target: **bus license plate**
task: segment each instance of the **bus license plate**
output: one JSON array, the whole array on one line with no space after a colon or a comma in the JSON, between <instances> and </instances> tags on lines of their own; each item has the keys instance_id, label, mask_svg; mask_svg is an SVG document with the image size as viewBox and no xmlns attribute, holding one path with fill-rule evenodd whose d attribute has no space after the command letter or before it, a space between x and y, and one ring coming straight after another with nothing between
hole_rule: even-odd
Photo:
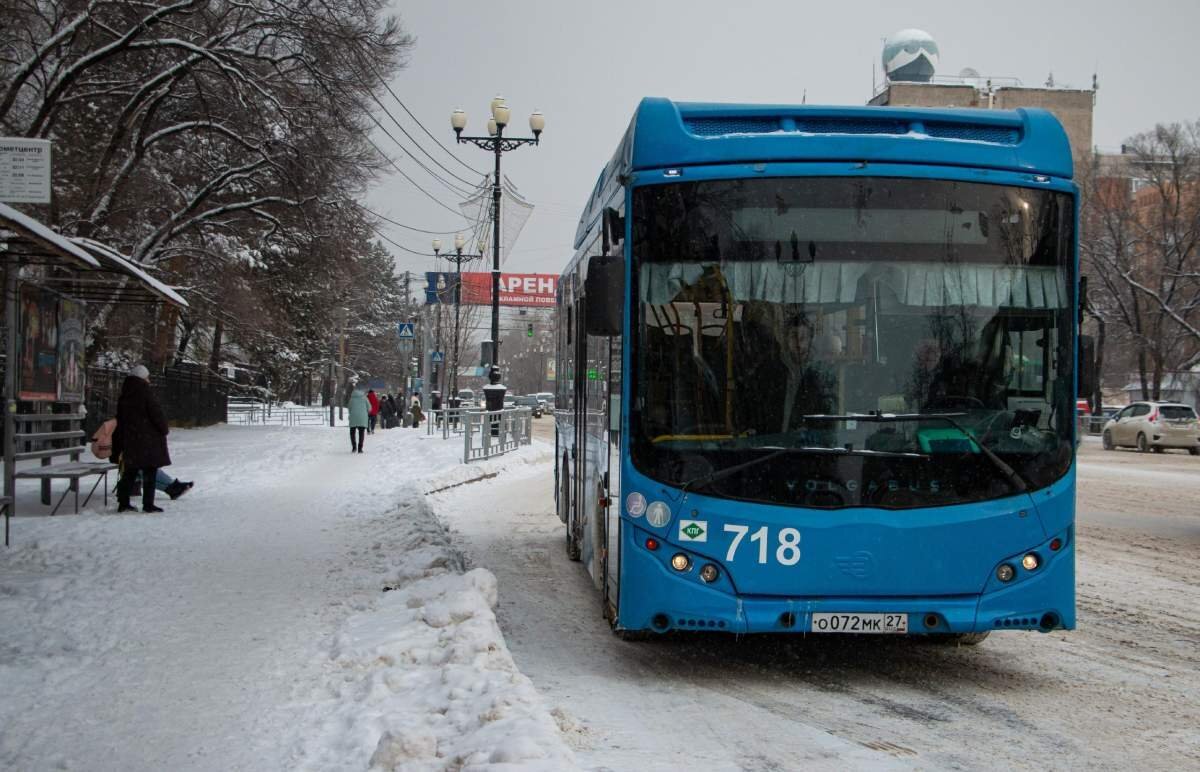
<instances>
[{"instance_id":1,"label":"bus license plate","mask_svg":"<svg viewBox=\"0 0 1200 772\"><path fill-rule=\"evenodd\" d=\"M812 613L811 632L816 633L901 634L908 633L908 615L903 613L870 613L864 614L842 613Z\"/></svg>"}]
</instances>

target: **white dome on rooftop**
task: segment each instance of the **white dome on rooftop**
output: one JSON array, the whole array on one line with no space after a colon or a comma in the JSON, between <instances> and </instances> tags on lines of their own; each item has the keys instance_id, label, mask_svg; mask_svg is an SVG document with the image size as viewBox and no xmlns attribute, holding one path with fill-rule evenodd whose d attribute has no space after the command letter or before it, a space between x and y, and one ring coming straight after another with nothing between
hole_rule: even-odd
<instances>
[{"instance_id":1,"label":"white dome on rooftop","mask_svg":"<svg viewBox=\"0 0 1200 772\"><path fill-rule=\"evenodd\" d=\"M939 57L939 50L936 42L931 35L923 30L911 28L901 30L892 34L885 40L882 56L884 70L889 80L903 81L928 82L933 76Z\"/></svg>"}]
</instances>

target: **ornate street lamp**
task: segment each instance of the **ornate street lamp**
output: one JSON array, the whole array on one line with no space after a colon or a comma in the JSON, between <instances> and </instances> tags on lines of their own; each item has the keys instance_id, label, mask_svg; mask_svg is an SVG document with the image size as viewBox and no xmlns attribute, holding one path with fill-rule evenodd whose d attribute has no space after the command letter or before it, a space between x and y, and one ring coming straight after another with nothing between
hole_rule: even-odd
<instances>
[{"instance_id":1,"label":"ornate street lamp","mask_svg":"<svg viewBox=\"0 0 1200 772\"><path fill-rule=\"evenodd\" d=\"M461 277L461 264L483 257L482 250L474 254L463 254L466 241L462 234L456 234L454 238L454 254L441 255L442 243L440 239L434 239L432 245L435 257L442 257L456 265L455 284L453 289L455 310L449 394L446 397L448 407L458 407L457 373L458 369L458 351L460 335ZM439 302L441 297L439 292Z\"/></svg>"},{"instance_id":2,"label":"ornate street lamp","mask_svg":"<svg viewBox=\"0 0 1200 772\"><path fill-rule=\"evenodd\" d=\"M468 120L466 113L460 109L454 110L451 116L451 125L455 132L457 142L473 144L494 154L493 197L493 245L491 337L492 341L491 366L489 370L489 385L484 390L488 410L502 410L505 390L500 384L501 376L499 366L499 329L500 242L501 168L501 154L526 145L537 145L545 126L545 117L537 110L529 117L529 125L533 136L526 138L504 136L504 131L511 119L511 111L503 97L498 95L490 103L491 116L487 123L488 137L462 136Z\"/></svg>"}]
</instances>

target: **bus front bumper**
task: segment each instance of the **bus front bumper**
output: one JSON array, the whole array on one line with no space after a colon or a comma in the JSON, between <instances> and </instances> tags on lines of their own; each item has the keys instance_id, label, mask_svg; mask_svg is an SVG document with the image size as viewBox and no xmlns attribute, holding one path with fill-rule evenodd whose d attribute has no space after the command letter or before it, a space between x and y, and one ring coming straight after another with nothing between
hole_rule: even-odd
<instances>
[{"instance_id":1,"label":"bus front bumper","mask_svg":"<svg viewBox=\"0 0 1200 772\"><path fill-rule=\"evenodd\" d=\"M627 549L622 556L624 579L616 627L621 630L666 632L676 630L746 633L817 633L813 626L814 614L830 613L847 615L882 614L907 616L906 632L910 635L971 633L1001 630L1034 630L1045 631L1075 628L1074 579L1074 539L1069 539L1058 554L1035 574L1003 587L990 580L984 592L972 595L887 597L779 596L738 596L724 576L710 585L697 579L697 565L684 572L675 572L658 556L641 549Z\"/></svg>"}]
</instances>

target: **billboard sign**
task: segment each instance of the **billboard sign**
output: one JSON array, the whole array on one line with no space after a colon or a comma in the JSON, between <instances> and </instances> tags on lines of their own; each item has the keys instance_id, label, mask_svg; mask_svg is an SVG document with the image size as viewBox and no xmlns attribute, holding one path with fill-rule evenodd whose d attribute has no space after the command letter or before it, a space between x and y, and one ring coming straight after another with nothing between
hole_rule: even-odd
<instances>
[{"instance_id":1,"label":"billboard sign","mask_svg":"<svg viewBox=\"0 0 1200 772\"><path fill-rule=\"evenodd\" d=\"M505 306L554 308L558 276L553 274L529 274L501 273L499 305ZM492 305L491 272L462 273L461 302L468 305ZM455 288L456 274L452 272L427 272L426 304L451 304L455 302Z\"/></svg>"}]
</instances>

